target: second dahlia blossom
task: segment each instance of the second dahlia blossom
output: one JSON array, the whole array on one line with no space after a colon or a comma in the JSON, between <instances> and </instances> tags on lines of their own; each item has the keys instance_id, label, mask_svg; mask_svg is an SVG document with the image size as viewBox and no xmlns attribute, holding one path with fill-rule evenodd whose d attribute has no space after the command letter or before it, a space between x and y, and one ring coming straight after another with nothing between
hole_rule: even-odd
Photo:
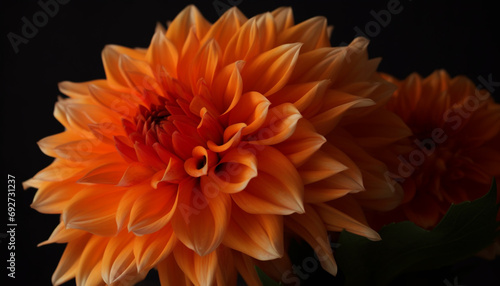
<instances>
[{"instance_id":1,"label":"second dahlia blossom","mask_svg":"<svg viewBox=\"0 0 500 286\"><path fill-rule=\"evenodd\" d=\"M393 211L376 217L377 224L383 224L391 221L408 219L425 228L433 228L446 212L452 203L474 200L486 194L489 189L492 178L500 175L500 151L498 147L500 143L500 105L495 103L488 91L477 89L471 80L463 76L450 77L446 71L438 70L424 78L415 73L403 80L399 80L389 75L382 75L388 80L396 84L398 89L386 107L398 114L411 129L413 134L409 143L411 147L408 152L400 154L399 159L398 176L402 177L405 194L402 205Z\"/></svg>"},{"instance_id":2,"label":"second dahlia blossom","mask_svg":"<svg viewBox=\"0 0 500 286\"><path fill-rule=\"evenodd\" d=\"M327 230L349 230L377 240L379 235L364 224L329 204L347 193L365 191L367 203L381 196L363 187L363 174L350 157L335 146L337 133L326 146L326 137L345 115L348 127L374 110L364 109L356 116L349 110L380 105L377 96L390 94L390 89L378 90L383 81L372 77L378 62L366 59L366 40L357 39L348 47L331 48L325 18L317 17L295 25L291 9L283 8L248 19L236 8L231 9L213 24L208 23L194 6L188 6L172 22L166 31L158 26L148 49L107 46L101 54L107 79L78 83L62 82L59 87L68 98L61 98L55 108L55 117L65 128L64 132L43 139L38 143L44 153L55 158L54 162L24 184L38 189L32 206L42 213L61 214L61 222L46 243L68 243L51 281L57 286L74 277L78 285L129 285L144 278L150 269L157 267L162 285L234 285L239 272L250 285L260 284L252 263L271 261L263 268L282 269L288 263L284 247L284 216L287 229L303 237L314 247L318 244L325 254L321 265L334 275L336 268L327 240ZM361 51L354 61L346 60L346 51ZM356 143L360 151L366 142L360 139ZM393 195L382 192L388 200Z\"/></svg>"}]
</instances>

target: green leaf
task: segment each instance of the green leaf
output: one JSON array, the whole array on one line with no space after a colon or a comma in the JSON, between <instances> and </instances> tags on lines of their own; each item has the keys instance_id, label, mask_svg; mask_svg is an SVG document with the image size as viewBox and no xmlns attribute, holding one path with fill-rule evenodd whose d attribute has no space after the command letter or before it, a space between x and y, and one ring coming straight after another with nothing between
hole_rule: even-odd
<instances>
[{"instance_id":1,"label":"green leaf","mask_svg":"<svg viewBox=\"0 0 500 286\"><path fill-rule=\"evenodd\" d=\"M433 230L429 231L421 228L409 221L387 225L380 230L381 241L371 241L363 237L345 231L341 233L339 240L340 246L336 252L336 259L340 269L346 277L346 285L385 285L392 281L397 275L407 272L435 269L452 264L472 255L491 244L497 234L496 230L497 226L496 217L498 210L496 203L496 184L494 179L489 193L473 202L464 202L457 205L452 205L441 221Z\"/></svg>"},{"instance_id":2,"label":"green leaf","mask_svg":"<svg viewBox=\"0 0 500 286\"><path fill-rule=\"evenodd\" d=\"M263 271L257 266L254 266L258 274L259 278L263 285L264 286L280 286L283 284L277 282L272 279Z\"/></svg>"}]
</instances>

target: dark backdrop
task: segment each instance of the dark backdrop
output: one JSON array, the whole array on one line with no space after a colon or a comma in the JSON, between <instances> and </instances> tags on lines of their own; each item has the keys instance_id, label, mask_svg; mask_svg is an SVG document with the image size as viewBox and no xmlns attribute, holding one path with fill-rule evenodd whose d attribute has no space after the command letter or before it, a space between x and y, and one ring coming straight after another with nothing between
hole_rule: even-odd
<instances>
[{"instance_id":1,"label":"dark backdrop","mask_svg":"<svg viewBox=\"0 0 500 286\"><path fill-rule=\"evenodd\" d=\"M37 248L36 244L48 238L59 219L57 215L43 215L28 207L36 190L22 190L21 183L49 164L51 159L41 153L36 144L41 138L62 131L62 126L53 118L52 111L58 95L57 83L64 80L80 82L104 77L100 53L105 44L117 44L132 47L147 47L157 22L166 23L191 1L88 1L66 0L67 4L59 4L58 11L44 19L41 6L35 1L4 1L0 3L1 34L2 40L0 89L2 125L1 134L2 190L5 203L7 195L7 174L15 175L17 184L16 197L16 279L6 279L7 240L1 236L0 266L2 270L1 285L50 285L50 278L64 249L62 245L51 245ZM208 0L195 3L209 21L213 22L219 17L214 3L235 3L248 17L282 6L293 6L296 23L317 15L326 15L330 24L335 26L332 38L332 45L347 44L362 30L371 40L369 51L371 57L384 57L379 69L402 78L414 71L427 75L437 68L444 68L452 75L465 74L476 82L479 76L500 82L497 9L490 3L483 1L454 2L432 2L401 0L397 8L399 13L391 15L390 21L375 24L377 12L387 9L390 0L373 2L297 0L266 1L238 0ZM461 273L461 268L448 268L423 274L434 285L447 285L442 279L449 279L452 286L455 273L459 274L459 285L489 285L486 281L500 284L494 270L500 269L498 260L486 263L473 261L464 268L472 269L472 274ZM23 16L33 24L33 16L37 16L38 31L23 31ZM0 213L0 232L4 234L7 218L6 210ZM24 38L24 43L19 39L10 32ZM143 282L143 285L157 285L152 282ZM18 43L12 46L11 39Z\"/></svg>"}]
</instances>

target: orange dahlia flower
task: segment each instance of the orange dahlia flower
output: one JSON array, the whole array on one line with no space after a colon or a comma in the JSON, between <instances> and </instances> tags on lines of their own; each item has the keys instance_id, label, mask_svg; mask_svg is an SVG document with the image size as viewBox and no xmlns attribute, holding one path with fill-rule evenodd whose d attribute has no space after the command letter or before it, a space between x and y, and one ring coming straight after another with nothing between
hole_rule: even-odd
<instances>
[{"instance_id":1,"label":"orange dahlia flower","mask_svg":"<svg viewBox=\"0 0 500 286\"><path fill-rule=\"evenodd\" d=\"M487 91L477 89L472 81L462 76L452 78L443 70L438 70L425 78L413 73L402 81L387 75L382 76L397 85L398 89L386 107L400 116L412 130L411 151L399 155L398 173L390 174L402 178L405 195L401 206L395 210L377 218L379 225L395 219L400 220L408 219L425 228L433 228L452 204L476 199L487 193L493 177L500 175L500 151L498 147L500 142L500 105L495 103Z\"/></svg>"},{"instance_id":2,"label":"orange dahlia flower","mask_svg":"<svg viewBox=\"0 0 500 286\"><path fill-rule=\"evenodd\" d=\"M379 186L385 166L370 156L364 156L363 147L369 145L376 149L388 141L373 132L363 137L346 127L355 126L362 128L359 132L372 131L377 124L382 128L391 125L391 116L378 117L384 99L392 93L392 87L374 74L378 60L368 60L366 53L367 40L357 39L348 47L331 48L325 18L317 17L295 25L291 9L283 8L248 19L236 8L231 9L213 24L208 23L194 6L188 6L170 24L167 31L158 26L148 49L107 46L102 53L106 79L81 83L61 82L59 88L68 98L61 98L55 106L55 116L65 128L64 132L45 138L38 143L42 151L56 160L25 183L25 187L38 187L32 206L42 213L61 214L61 222L46 243L68 243L51 281L57 286L75 277L78 285L129 285L144 278L150 269L157 267L162 285L217 285L235 284L238 273L252 286L260 283L252 264L257 263L270 273L282 273L290 264L284 249L284 228L306 239L323 258L320 264L332 274L337 273L326 231L345 229L377 240L379 235L364 224L362 213L356 207L351 211L346 203L335 208L332 201L349 193L367 193L362 199L368 204L380 198L392 201L397 192L370 188L365 185ZM372 170L360 170L354 162L374 163ZM359 122L372 114L373 122ZM325 145L326 137L333 141Z\"/></svg>"}]
</instances>

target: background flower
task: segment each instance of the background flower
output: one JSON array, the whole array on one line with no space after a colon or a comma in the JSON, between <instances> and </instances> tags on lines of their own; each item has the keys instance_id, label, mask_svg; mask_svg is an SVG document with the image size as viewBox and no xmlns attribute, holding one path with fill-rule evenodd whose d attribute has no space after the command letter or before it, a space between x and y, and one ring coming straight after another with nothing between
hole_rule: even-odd
<instances>
[{"instance_id":1,"label":"background flower","mask_svg":"<svg viewBox=\"0 0 500 286\"><path fill-rule=\"evenodd\" d=\"M411 138L412 150L398 156L399 160L398 175L402 176L405 195L402 206L392 213L382 215L388 219L391 215L401 221L401 215L425 228L431 228L437 224L452 203L475 200L488 192L493 177L500 175L500 168L497 163L500 158L500 151L497 147L500 139L500 106L494 102L487 90L476 87L472 81L462 76L451 78L445 70L438 70L424 78L415 73L400 81L388 75L383 76L398 85L398 89L386 107L400 116L412 130L413 134Z\"/></svg>"}]
</instances>

